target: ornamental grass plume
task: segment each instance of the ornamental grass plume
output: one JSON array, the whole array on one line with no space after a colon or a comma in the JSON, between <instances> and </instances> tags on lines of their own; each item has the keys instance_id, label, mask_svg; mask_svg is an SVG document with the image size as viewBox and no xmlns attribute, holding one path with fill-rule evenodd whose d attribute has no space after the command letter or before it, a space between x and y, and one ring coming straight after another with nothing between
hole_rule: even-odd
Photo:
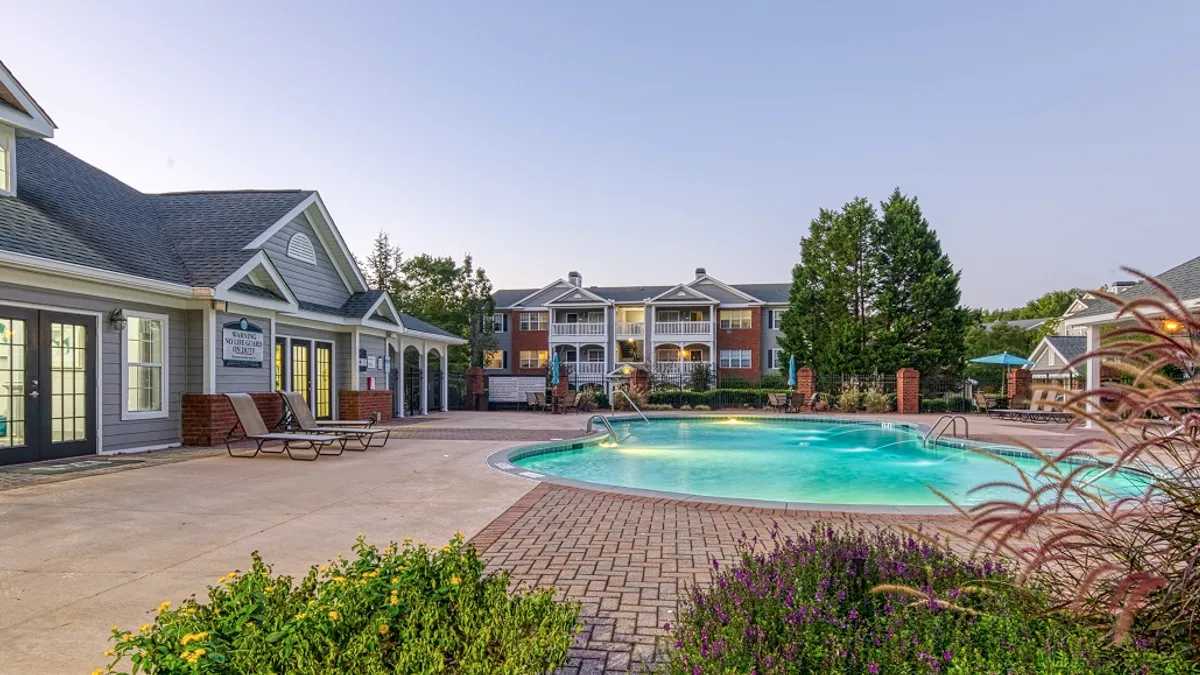
<instances>
[{"instance_id":1,"label":"ornamental grass plume","mask_svg":"<svg viewBox=\"0 0 1200 675\"><path fill-rule=\"evenodd\" d=\"M1119 326L1103 334L1100 348L1071 362L1078 367L1097 357L1106 376L1099 387L1082 391L1054 390L1064 397L1064 409L1074 414L1073 428L1089 422L1099 431L1056 453L1042 453L1022 443L1037 459L1040 467L1030 472L999 456L1013 468L1016 479L987 485L977 489L1008 488L1006 497L958 509L971 520L968 536L978 548L1014 560L1020 581L1053 593L1058 609L1102 623L1116 644L1132 639L1190 647L1193 657L1200 652L1200 432L1200 384L1198 377L1200 321L1166 285L1148 275L1126 268L1156 292L1151 296L1128 297L1094 293L1117 306ZM1132 493L1117 494L1094 482L1099 472L1123 471L1139 485Z\"/></svg>"}]
</instances>

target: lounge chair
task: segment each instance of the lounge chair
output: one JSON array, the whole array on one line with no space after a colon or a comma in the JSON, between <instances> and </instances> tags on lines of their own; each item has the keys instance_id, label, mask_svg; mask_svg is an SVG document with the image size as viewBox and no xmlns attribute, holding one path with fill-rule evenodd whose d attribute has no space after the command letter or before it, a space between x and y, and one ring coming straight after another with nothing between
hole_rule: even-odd
<instances>
[{"instance_id":1,"label":"lounge chair","mask_svg":"<svg viewBox=\"0 0 1200 675\"><path fill-rule=\"evenodd\" d=\"M1014 399L1014 407L1003 409L991 409L987 411L989 417L997 417L1003 419L1035 423L1047 423L1052 422L1069 423L1073 418L1073 414L1056 408L1055 402L1050 400L1051 391L1047 390L1036 390L1032 399L1023 397ZM1027 403L1027 407L1023 406Z\"/></svg>"},{"instance_id":2,"label":"lounge chair","mask_svg":"<svg viewBox=\"0 0 1200 675\"><path fill-rule=\"evenodd\" d=\"M340 455L345 449L346 436L337 434L323 434L280 432L270 432L250 395L245 393L225 394L239 420L226 436L226 445L228 454L233 457L250 458L260 453L281 454L286 451L290 459L312 461L321 455ZM230 444L243 440L251 440L256 442L256 448L252 454L234 453ZM297 449L312 450L314 454L310 457L302 456L298 457L292 453L294 443L305 444ZM282 447L277 450L263 448L265 442L278 440L282 442ZM324 452L325 448L338 444L338 452ZM240 424L243 434L238 436L234 433Z\"/></svg>"},{"instance_id":3,"label":"lounge chair","mask_svg":"<svg viewBox=\"0 0 1200 675\"><path fill-rule=\"evenodd\" d=\"M564 405L564 411L569 411L573 410L578 411L580 402L583 396L583 392L580 391L573 394L568 393L566 401Z\"/></svg>"},{"instance_id":4,"label":"lounge chair","mask_svg":"<svg viewBox=\"0 0 1200 675\"><path fill-rule=\"evenodd\" d=\"M804 393L797 392L792 394L790 398L790 405L789 410L792 412L800 412L806 410L810 412L814 412L814 404L816 399L815 395L809 398L806 403Z\"/></svg>"},{"instance_id":5,"label":"lounge chair","mask_svg":"<svg viewBox=\"0 0 1200 675\"><path fill-rule=\"evenodd\" d=\"M790 402L786 394L768 392L767 396L769 406L774 410L778 412L786 412L790 406Z\"/></svg>"},{"instance_id":6,"label":"lounge chair","mask_svg":"<svg viewBox=\"0 0 1200 675\"><path fill-rule=\"evenodd\" d=\"M389 439L391 428L376 429L359 426L331 426L323 425L316 420L300 393L280 391L279 393L282 398L286 408L290 413L292 422L304 433L327 433L338 434L354 438L359 442L361 448L348 448L355 450L364 450L370 447L383 447ZM377 445L372 442L379 438L383 439Z\"/></svg>"},{"instance_id":7,"label":"lounge chair","mask_svg":"<svg viewBox=\"0 0 1200 675\"><path fill-rule=\"evenodd\" d=\"M974 394L974 400L979 413L987 413L997 408L996 399L994 398L989 398L981 392L976 391Z\"/></svg>"},{"instance_id":8,"label":"lounge chair","mask_svg":"<svg viewBox=\"0 0 1200 675\"><path fill-rule=\"evenodd\" d=\"M552 411L552 402L548 402L545 393L534 393L535 405L537 408L543 411Z\"/></svg>"}]
</instances>

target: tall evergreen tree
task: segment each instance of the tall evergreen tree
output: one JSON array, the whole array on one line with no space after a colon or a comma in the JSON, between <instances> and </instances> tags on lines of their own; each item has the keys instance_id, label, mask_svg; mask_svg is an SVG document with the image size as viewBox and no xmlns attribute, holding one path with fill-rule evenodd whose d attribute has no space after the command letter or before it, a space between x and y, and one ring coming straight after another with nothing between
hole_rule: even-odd
<instances>
[{"instance_id":1,"label":"tall evergreen tree","mask_svg":"<svg viewBox=\"0 0 1200 675\"><path fill-rule=\"evenodd\" d=\"M372 249L365 259L363 265L369 286L391 292L399 279L401 267L403 263L401 249L397 246L391 246L388 233L381 231L372 243Z\"/></svg>"},{"instance_id":2,"label":"tall evergreen tree","mask_svg":"<svg viewBox=\"0 0 1200 675\"><path fill-rule=\"evenodd\" d=\"M903 195L898 188L881 205L882 218L877 221L873 234L877 291L875 306L878 324L875 333L875 358L881 371L892 372L901 367L914 367L923 373L956 372L962 367L967 313L960 305L959 272L955 271L948 256L943 252L936 234L925 219L916 198Z\"/></svg>"}]
</instances>

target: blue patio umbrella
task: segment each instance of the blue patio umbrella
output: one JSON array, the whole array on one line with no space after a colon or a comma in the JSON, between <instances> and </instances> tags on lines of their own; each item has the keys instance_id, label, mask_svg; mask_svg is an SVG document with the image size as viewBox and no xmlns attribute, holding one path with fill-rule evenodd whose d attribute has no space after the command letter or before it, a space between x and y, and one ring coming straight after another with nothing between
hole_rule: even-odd
<instances>
[{"instance_id":1,"label":"blue patio umbrella","mask_svg":"<svg viewBox=\"0 0 1200 675\"><path fill-rule=\"evenodd\" d=\"M556 351L552 356L550 365L551 369L551 378L550 382L551 386L556 386L560 383L559 372L560 367L558 355Z\"/></svg>"},{"instance_id":2,"label":"blue patio umbrella","mask_svg":"<svg viewBox=\"0 0 1200 675\"><path fill-rule=\"evenodd\" d=\"M1007 374L1010 367L1017 366L1033 365L1034 362L1024 358L1010 354L1006 352L972 359L969 362L984 364L1001 365L1005 365L1005 377L1002 383L1004 394L1007 395Z\"/></svg>"},{"instance_id":3,"label":"blue patio umbrella","mask_svg":"<svg viewBox=\"0 0 1200 675\"><path fill-rule=\"evenodd\" d=\"M796 363L795 356L791 355L789 362L789 369L788 386L793 388L797 385L796 376Z\"/></svg>"}]
</instances>

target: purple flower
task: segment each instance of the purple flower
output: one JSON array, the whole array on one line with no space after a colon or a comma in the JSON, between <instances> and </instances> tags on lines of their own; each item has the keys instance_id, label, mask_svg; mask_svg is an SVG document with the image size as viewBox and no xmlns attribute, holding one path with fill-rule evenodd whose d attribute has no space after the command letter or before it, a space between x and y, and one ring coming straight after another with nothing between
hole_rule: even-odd
<instances>
[{"instance_id":1,"label":"purple flower","mask_svg":"<svg viewBox=\"0 0 1200 675\"><path fill-rule=\"evenodd\" d=\"M663 628L665 630L670 631L671 629L671 625L668 621L667 623L664 623Z\"/></svg>"},{"instance_id":2,"label":"purple flower","mask_svg":"<svg viewBox=\"0 0 1200 675\"><path fill-rule=\"evenodd\" d=\"M952 653L950 650L946 650L943 655L943 659L946 661L950 661L952 658Z\"/></svg>"},{"instance_id":3,"label":"purple flower","mask_svg":"<svg viewBox=\"0 0 1200 675\"><path fill-rule=\"evenodd\" d=\"M868 671L871 675L878 675L880 671L879 666L876 664L872 663L867 665Z\"/></svg>"}]
</instances>

